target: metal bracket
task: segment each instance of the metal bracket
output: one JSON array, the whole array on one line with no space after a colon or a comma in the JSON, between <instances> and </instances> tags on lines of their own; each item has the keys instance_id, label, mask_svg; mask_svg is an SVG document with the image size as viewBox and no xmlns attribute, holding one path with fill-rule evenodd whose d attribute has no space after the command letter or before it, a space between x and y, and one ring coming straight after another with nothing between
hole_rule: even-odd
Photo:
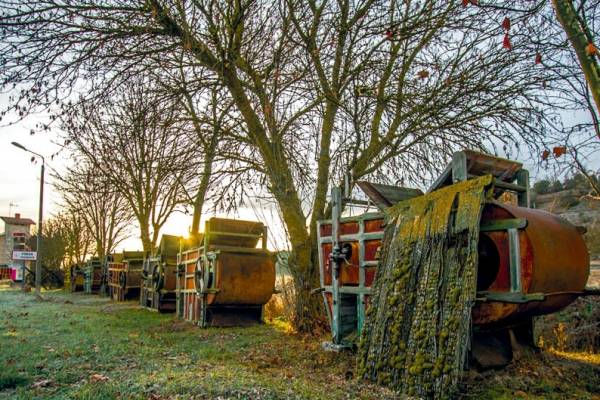
<instances>
[{"instance_id":1,"label":"metal bracket","mask_svg":"<svg viewBox=\"0 0 600 400\"><path fill-rule=\"evenodd\" d=\"M508 229L509 245L510 274L511 282L511 292L519 293L522 292L522 284L521 277L522 273L521 256L519 234L517 229L512 228Z\"/></svg>"},{"instance_id":2,"label":"metal bracket","mask_svg":"<svg viewBox=\"0 0 600 400\"><path fill-rule=\"evenodd\" d=\"M341 336L341 308L339 302L339 288L340 262L336 261L341 252L340 243L340 221L342 210L342 195L341 188L331 188L332 216L332 253L329 257L333 264L332 300L332 341L335 343L339 343Z\"/></svg>"},{"instance_id":3,"label":"metal bracket","mask_svg":"<svg viewBox=\"0 0 600 400\"><path fill-rule=\"evenodd\" d=\"M333 269L335 278L339 278L342 262L347 261L347 259L351 253L351 247L346 245L340 249L340 245L336 243L333 247L332 252L329 257L333 264Z\"/></svg>"},{"instance_id":4,"label":"metal bracket","mask_svg":"<svg viewBox=\"0 0 600 400\"><path fill-rule=\"evenodd\" d=\"M512 219L496 220L488 221L484 221L480 223L480 232L496 231L514 229L523 229L527 227L528 223L527 219L523 218L514 218Z\"/></svg>"},{"instance_id":5,"label":"metal bracket","mask_svg":"<svg viewBox=\"0 0 600 400\"><path fill-rule=\"evenodd\" d=\"M351 349L351 347L344 345L326 341L327 342L322 342L322 350L325 351L340 353L340 352L345 351Z\"/></svg>"},{"instance_id":6,"label":"metal bracket","mask_svg":"<svg viewBox=\"0 0 600 400\"><path fill-rule=\"evenodd\" d=\"M533 301L544 301L547 296L543 293L536 293L526 294L522 292L487 292L477 292L476 296L476 300L484 302L490 301L495 302L518 303L525 303Z\"/></svg>"}]
</instances>

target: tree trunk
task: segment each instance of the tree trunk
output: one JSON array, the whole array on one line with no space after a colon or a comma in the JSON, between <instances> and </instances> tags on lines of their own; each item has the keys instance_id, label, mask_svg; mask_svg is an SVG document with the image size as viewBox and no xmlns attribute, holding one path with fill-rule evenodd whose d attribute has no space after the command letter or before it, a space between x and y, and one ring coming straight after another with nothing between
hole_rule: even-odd
<instances>
[{"instance_id":1,"label":"tree trunk","mask_svg":"<svg viewBox=\"0 0 600 400\"><path fill-rule=\"evenodd\" d=\"M138 220L140 225L140 238L142 242L143 250L145 254L151 254L153 247L154 246L151 238L150 237L149 226L148 222L140 220Z\"/></svg>"},{"instance_id":2,"label":"tree trunk","mask_svg":"<svg viewBox=\"0 0 600 400\"><path fill-rule=\"evenodd\" d=\"M270 141L258 116L252 107L234 70L225 68L223 72L225 83L231 94L233 99L245 120L249 134L261 156L271 185L269 189L274 196L280 208L284 222L288 230L292 247L292 264L291 270L295 280L296 309L292 323L295 329L300 332L311 332L321 319L319 315L323 306L319 296L311 296L310 290L319 287L318 269L316 259L316 239L311 239L306 227L306 217L302 209L301 203L285 153L280 141Z\"/></svg>"},{"instance_id":3,"label":"tree trunk","mask_svg":"<svg viewBox=\"0 0 600 400\"><path fill-rule=\"evenodd\" d=\"M194 200L193 211L193 216L190 234L191 238L198 244L200 240L200 224L202 212L206 194L211 180L213 164L215 157L215 150L219 141L219 135L221 132L221 122L222 115L218 116L216 112L218 102L215 89L212 93L212 121L213 125L212 134L208 142L204 142L204 165L202 173L201 181ZM200 119L197 114L192 97L189 92L185 91L184 95L189 113L193 116L195 131L199 139L203 137L203 133L200 127Z\"/></svg>"},{"instance_id":4,"label":"tree trunk","mask_svg":"<svg viewBox=\"0 0 600 400\"><path fill-rule=\"evenodd\" d=\"M209 185L212 172L212 166L215 155L213 145L212 149L208 149L205 155L205 161L201 180L194 203L193 216L190 235L196 242L199 242L200 224L203 206L207 190ZM216 140L213 140L213 141L216 146Z\"/></svg>"},{"instance_id":5,"label":"tree trunk","mask_svg":"<svg viewBox=\"0 0 600 400\"><path fill-rule=\"evenodd\" d=\"M577 56L589 87L595 102L597 111L600 112L600 67L597 60L599 50L595 50L592 37L584 22L579 17L574 9L572 2L569 0L553 0L553 3L558 21L560 22ZM588 49L588 45L592 45L592 53Z\"/></svg>"},{"instance_id":6,"label":"tree trunk","mask_svg":"<svg viewBox=\"0 0 600 400\"><path fill-rule=\"evenodd\" d=\"M335 120L339 107L339 103L329 100L327 102L325 116L323 120L323 125L321 132L320 151L318 161L318 169L315 198L310 226L311 237L312 235L315 247L316 245L316 231L317 221L321 220L326 218L326 202L329 186L329 178L331 162L330 148L331 144L332 134L335 124Z\"/></svg>"}]
</instances>

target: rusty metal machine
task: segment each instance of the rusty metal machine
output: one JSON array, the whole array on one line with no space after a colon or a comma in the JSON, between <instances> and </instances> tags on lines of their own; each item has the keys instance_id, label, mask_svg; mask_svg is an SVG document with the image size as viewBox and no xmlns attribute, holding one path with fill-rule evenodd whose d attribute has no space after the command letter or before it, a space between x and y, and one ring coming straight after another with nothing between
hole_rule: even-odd
<instances>
[{"instance_id":1,"label":"rusty metal machine","mask_svg":"<svg viewBox=\"0 0 600 400\"><path fill-rule=\"evenodd\" d=\"M85 262L84 273L84 293L91 294L98 294L100 290L101 283L102 277L102 265L99 258L94 257Z\"/></svg>"},{"instance_id":2,"label":"rusty metal machine","mask_svg":"<svg viewBox=\"0 0 600 400\"><path fill-rule=\"evenodd\" d=\"M85 281L84 272L87 265L85 262L80 262L71 265L71 292L75 292L84 291L84 287Z\"/></svg>"},{"instance_id":3,"label":"rusty metal machine","mask_svg":"<svg viewBox=\"0 0 600 400\"><path fill-rule=\"evenodd\" d=\"M0 280L4 280L11 279L12 272L12 268L4 265L0 265Z\"/></svg>"},{"instance_id":4,"label":"rusty metal machine","mask_svg":"<svg viewBox=\"0 0 600 400\"><path fill-rule=\"evenodd\" d=\"M430 192L451 184L484 175L495 176L493 200L485 205L480 219L476 303L472 309L472 356L481 366L490 367L504 365L509 362L517 342L529 345L534 344L534 317L562 310L583 293L589 273L589 255L582 237L582 230L557 215L539 210L530 209L528 172L519 163L471 151L466 150L454 154L452 162L430 188ZM384 212L378 212L349 217L341 217L342 209L348 203L360 203L342 195L340 189L334 187L332 191L333 219L318 222L318 232L321 287L331 326L333 343L340 345L355 345L359 339L369 301L383 235ZM423 195L418 190L361 182L358 185L381 211L400 201ZM505 204L496 200L507 191L514 194L518 205Z\"/></svg>"},{"instance_id":5,"label":"rusty metal machine","mask_svg":"<svg viewBox=\"0 0 600 400\"><path fill-rule=\"evenodd\" d=\"M263 307L270 299L274 291L275 279L275 264L273 255L266 249L267 241L267 228L263 223L228 219L212 218L206 223L204 232L195 246L189 245L181 251L178 258L177 303L177 314L187 320L197 323L202 327L215 326L235 326L256 324L262 321ZM260 240L262 247L256 248Z\"/></svg>"},{"instance_id":6,"label":"rusty metal machine","mask_svg":"<svg viewBox=\"0 0 600 400\"><path fill-rule=\"evenodd\" d=\"M163 235L156 253L144 261L141 303L143 307L161 312L174 312L176 305L177 273L177 258L180 248L181 237L169 235Z\"/></svg>"},{"instance_id":7,"label":"rusty metal machine","mask_svg":"<svg viewBox=\"0 0 600 400\"><path fill-rule=\"evenodd\" d=\"M112 299L118 301L123 301L135 299L140 299L142 274L144 259L144 253L141 251L125 251L122 253L113 255L113 261L107 263L108 271L108 280L109 294Z\"/></svg>"},{"instance_id":8,"label":"rusty metal machine","mask_svg":"<svg viewBox=\"0 0 600 400\"><path fill-rule=\"evenodd\" d=\"M108 283L109 277L109 273L108 269L109 263L114 262L114 254L108 254L103 257L101 268L101 276L100 291L99 293L101 297L109 296L109 288Z\"/></svg>"}]
</instances>

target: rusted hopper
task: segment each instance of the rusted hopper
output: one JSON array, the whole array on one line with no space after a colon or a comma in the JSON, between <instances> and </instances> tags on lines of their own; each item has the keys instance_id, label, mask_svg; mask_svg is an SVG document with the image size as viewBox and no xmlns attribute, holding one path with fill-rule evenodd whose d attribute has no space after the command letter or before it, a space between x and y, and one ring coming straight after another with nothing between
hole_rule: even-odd
<instances>
[{"instance_id":1,"label":"rusted hopper","mask_svg":"<svg viewBox=\"0 0 600 400\"><path fill-rule=\"evenodd\" d=\"M83 292L84 290L85 279L84 275L84 271L87 266L85 262L81 262L71 265L71 292Z\"/></svg>"},{"instance_id":2,"label":"rusted hopper","mask_svg":"<svg viewBox=\"0 0 600 400\"><path fill-rule=\"evenodd\" d=\"M141 303L144 307L161 312L175 312L176 304L177 274L177 258L180 248L181 237L169 235L163 235L160 243L155 254L144 261Z\"/></svg>"},{"instance_id":3,"label":"rusted hopper","mask_svg":"<svg viewBox=\"0 0 600 400\"><path fill-rule=\"evenodd\" d=\"M453 162L431 188L430 192L450 184L483 175L492 175L496 178L492 202L484 206L480 221L476 302L471 313L473 326L472 355L479 364L487 367L503 365L510 361L515 343L534 345L534 317L559 311L583 294L589 273L589 255L579 229L557 215L528 208L528 173L518 163L471 151L455 153ZM383 212L365 214L353 217L339 217L344 204L351 199L342 198L340 190L333 190L332 195L335 219L318 222L319 255L321 275L321 291L326 305L332 330L332 342L341 345L356 345L362 331L366 310L369 306L370 292L378 262L378 254L382 242L385 216ZM392 187L360 182L360 186L382 211L393 203L420 195L411 189L401 188L396 192ZM519 207L494 201L507 191L515 193ZM396 200L391 202L388 193L395 193Z\"/></svg>"},{"instance_id":4,"label":"rusted hopper","mask_svg":"<svg viewBox=\"0 0 600 400\"><path fill-rule=\"evenodd\" d=\"M102 265L99 258L93 257L85 263L84 272L84 292L88 294L98 294L100 290L102 275Z\"/></svg>"},{"instance_id":5,"label":"rusted hopper","mask_svg":"<svg viewBox=\"0 0 600 400\"><path fill-rule=\"evenodd\" d=\"M206 222L205 230L200 239L200 245L184 249L179 256L177 312L180 317L198 323L201 327L216 326L236 326L261 323L263 307L272 296L275 283L275 267L273 255L266 249L267 237L267 227L258 222L213 218ZM256 247L261 240L261 248Z\"/></svg>"},{"instance_id":6,"label":"rusted hopper","mask_svg":"<svg viewBox=\"0 0 600 400\"><path fill-rule=\"evenodd\" d=\"M562 310L583 294L589 274L589 253L579 230L565 219L548 212L503 204L490 204L485 207L481 218L477 286L477 302L472 311L472 319L474 326L473 356L480 365L490 367L506 364L512 357L512 348L517 340L527 345L535 345L533 317L549 314ZM509 330L503 328L513 325Z\"/></svg>"},{"instance_id":7,"label":"rusted hopper","mask_svg":"<svg viewBox=\"0 0 600 400\"><path fill-rule=\"evenodd\" d=\"M144 258L144 253L141 251L130 252L125 250L122 254L114 254L112 262L108 262L108 280L109 292L112 299L118 301L123 301L135 299L139 300L141 291L142 274Z\"/></svg>"}]
</instances>

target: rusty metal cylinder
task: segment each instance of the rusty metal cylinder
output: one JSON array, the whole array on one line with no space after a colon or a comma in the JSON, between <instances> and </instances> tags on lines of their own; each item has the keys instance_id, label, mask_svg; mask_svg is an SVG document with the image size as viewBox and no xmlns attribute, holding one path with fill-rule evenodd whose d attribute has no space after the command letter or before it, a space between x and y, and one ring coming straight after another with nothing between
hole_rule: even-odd
<instances>
[{"instance_id":1,"label":"rusty metal cylinder","mask_svg":"<svg viewBox=\"0 0 600 400\"><path fill-rule=\"evenodd\" d=\"M207 305L233 305L237 306L252 305L264 305L271 299L275 282L275 267L273 259L268 252L255 251L251 252L225 251L221 250L213 262L214 277L210 278L209 287L219 290L215 293L207 295Z\"/></svg>"},{"instance_id":2,"label":"rusty metal cylinder","mask_svg":"<svg viewBox=\"0 0 600 400\"><path fill-rule=\"evenodd\" d=\"M489 301L479 302L472 308L473 324L495 323L516 318L537 316L552 313L563 309L575 300L585 287L589 273L589 255L583 237L576 228L564 218L548 212L503 204L489 204L484 208L481 219L481 224L511 220L526 220L526 226L513 232L512 240L508 230L481 231L480 236L478 278L478 292L483 293L499 292L503 295L515 295L516 301ZM511 249L516 255L511 262Z\"/></svg>"}]
</instances>

